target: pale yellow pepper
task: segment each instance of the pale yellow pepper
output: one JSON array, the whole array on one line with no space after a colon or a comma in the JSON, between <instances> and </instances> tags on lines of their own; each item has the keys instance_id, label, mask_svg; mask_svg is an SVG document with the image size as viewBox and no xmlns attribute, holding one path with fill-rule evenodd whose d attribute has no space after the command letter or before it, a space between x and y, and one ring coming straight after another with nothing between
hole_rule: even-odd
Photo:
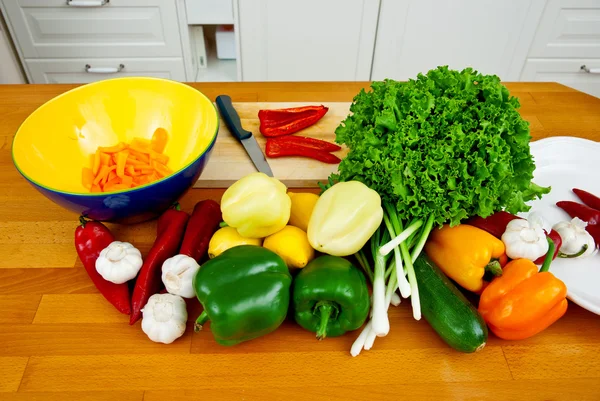
<instances>
[{"instance_id":1,"label":"pale yellow pepper","mask_svg":"<svg viewBox=\"0 0 600 401\"><path fill-rule=\"evenodd\" d=\"M290 218L291 200L286 192L287 188L282 182L263 173L257 172L249 174L237 181L226 190L221 199L221 210L223 219L228 226L236 228L240 235L247 238L263 238L281 230L286 226Z\"/></svg>"},{"instance_id":2,"label":"pale yellow pepper","mask_svg":"<svg viewBox=\"0 0 600 401\"><path fill-rule=\"evenodd\" d=\"M347 256L358 252L367 242L381 224L383 217L383 209L381 205L381 199L378 193L359 181L349 181L337 183L325 191L319 198L313 210L308 227L308 238L311 245L315 250L335 256Z\"/></svg>"}]
</instances>

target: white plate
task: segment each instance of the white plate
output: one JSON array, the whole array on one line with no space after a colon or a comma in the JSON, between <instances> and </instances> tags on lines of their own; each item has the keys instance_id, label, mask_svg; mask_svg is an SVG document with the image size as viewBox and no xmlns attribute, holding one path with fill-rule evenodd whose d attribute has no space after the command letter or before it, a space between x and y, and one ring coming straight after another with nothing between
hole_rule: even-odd
<instances>
[{"instance_id":1,"label":"white plate","mask_svg":"<svg viewBox=\"0 0 600 401\"><path fill-rule=\"evenodd\" d=\"M559 221L571 219L568 214L554 204L562 200L582 201L572 192L572 188L579 188L600 196L600 180L598 176L600 169L598 165L600 161L600 143L576 137L554 137L531 142L531 151L536 165L533 182L542 186L552 186L551 192L540 199L529 203L532 207L531 211L540 212L545 219L553 225ZM567 297L573 302L594 313L600 314L600 253L585 258L567 259L555 258L549 270L566 284L568 291ZM524 213L520 216L525 217L528 213Z\"/></svg>"}]
</instances>

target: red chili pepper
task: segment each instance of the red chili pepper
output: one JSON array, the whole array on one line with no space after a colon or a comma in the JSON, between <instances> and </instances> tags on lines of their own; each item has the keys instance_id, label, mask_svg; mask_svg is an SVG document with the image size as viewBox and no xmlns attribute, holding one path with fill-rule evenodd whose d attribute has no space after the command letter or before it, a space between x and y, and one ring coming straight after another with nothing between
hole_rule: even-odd
<instances>
[{"instance_id":1,"label":"red chili pepper","mask_svg":"<svg viewBox=\"0 0 600 401\"><path fill-rule=\"evenodd\" d=\"M509 222L515 219L520 219L521 217L512 214L504 211L499 211L485 218L478 216L473 217L466 221L466 223L484 230L493 235L500 240ZM559 233L552 229L547 235L555 244L555 249L553 259L557 257L560 248L562 244L562 239L559 234ZM533 262L536 264L543 264L546 255L544 255Z\"/></svg>"},{"instance_id":2,"label":"red chili pepper","mask_svg":"<svg viewBox=\"0 0 600 401\"><path fill-rule=\"evenodd\" d=\"M306 147L314 149L321 150L327 152L333 152L341 150L341 146L325 141L319 139L302 136L292 135L288 136L284 136L275 138L269 138L268 141L275 141L281 144L287 144Z\"/></svg>"},{"instance_id":3,"label":"red chili pepper","mask_svg":"<svg viewBox=\"0 0 600 401\"><path fill-rule=\"evenodd\" d=\"M600 221L600 211L579 203L571 201L560 201L555 204L569 214L572 218L577 217L591 225L597 225Z\"/></svg>"},{"instance_id":4,"label":"red chili pepper","mask_svg":"<svg viewBox=\"0 0 600 401\"><path fill-rule=\"evenodd\" d=\"M130 295L128 283L116 284L106 280L97 272L95 265L96 261L99 256L101 251L107 247L115 240L113 235L107 227L100 222L86 220L83 216L79 218L81 224L75 229L75 246L79 257L83 264L85 269L95 286L104 297L120 312L129 315L131 311Z\"/></svg>"},{"instance_id":5,"label":"red chili pepper","mask_svg":"<svg viewBox=\"0 0 600 401\"><path fill-rule=\"evenodd\" d=\"M203 200L198 202L195 206L186 228L179 254L183 254L191 257L200 263L207 254L209 243L212 236L219 227L222 217L219 203L213 200Z\"/></svg>"},{"instance_id":6,"label":"red chili pepper","mask_svg":"<svg viewBox=\"0 0 600 401\"><path fill-rule=\"evenodd\" d=\"M189 217L188 213L178 210L178 205L176 209L170 209L163 213L158 220L157 227L157 237L153 245L145 259L138 275L133 292L132 301L132 311L130 321L130 326L141 318L141 310L145 305L150 297L160 291L163 285L161 277L161 271L162 265L166 259L176 255L181 245L182 239Z\"/></svg>"},{"instance_id":7,"label":"red chili pepper","mask_svg":"<svg viewBox=\"0 0 600 401\"><path fill-rule=\"evenodd\" d=\"M579 197L584 204L594 209L599 210L600 210L600 198L584 190L576 188L573 188L573 192Z\"/></svg>"},{"instance_id":8,"label":"red chili pepper","mask_svg":"<svg viewBox=\"0 0 600 401\"><path fill-rule=\"evenodd\" d=\"M258 114L260 122L260 132L266 137L276 137L284 135L292 134L308 127L314 124L322 118L328 112L328 107L322 106L309 106L297 108L293 108L269 110L260 110Z\"/></svg>"},{"instance_id":9,"label":"red chili pepper","mask_svg":"<svg viewBox=\"0 0 600 401\"><path fill-rule=\"evenodd\" d=\"M266 155L271 158L275 158L287 156L295 156L306 157L321 161L325 163L333 164L337 164L341 162L341 159L331 153L321 150L304 146L299 146L291 143L287 143L272 139L268 139L266 143Z\"/></svg>"},{"instance_id":10,"label":"red chili pepper","mask_svg":"<svg viewBox=\"0 0 600 401\"><path fill-rule=\"evenodd\" d=\"M600 225L587 225L586 227L586 231L593 237L595 242L596 248L600 248Z\"/></svg>"}]
</instances>

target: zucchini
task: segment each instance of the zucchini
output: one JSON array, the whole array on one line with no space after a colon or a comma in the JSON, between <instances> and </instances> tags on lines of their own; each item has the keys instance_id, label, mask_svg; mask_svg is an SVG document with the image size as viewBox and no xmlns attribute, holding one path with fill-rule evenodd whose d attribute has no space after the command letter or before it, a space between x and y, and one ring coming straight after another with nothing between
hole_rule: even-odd
<instances>
[{"instance_id":1,"label":"zucchini","mask_svg":"<svg viewBox=\"0 0 600 401\"><path fill-rule=\"evenodd\" d=\"M458 289L423 251L414 263L414 268L419 290L422 315L443 340L450 346L459 351L467 353L475 352L484 348L488 335L487 327L482 317L477 310Z\"/></svg>"}]
</instances>

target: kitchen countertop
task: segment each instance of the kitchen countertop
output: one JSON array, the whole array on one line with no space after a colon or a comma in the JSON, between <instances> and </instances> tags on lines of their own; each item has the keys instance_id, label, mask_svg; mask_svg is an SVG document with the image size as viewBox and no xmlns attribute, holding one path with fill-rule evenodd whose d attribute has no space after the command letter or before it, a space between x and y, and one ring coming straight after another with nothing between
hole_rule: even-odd
<instances>
[{"instance_id":1,"label":"kitchen countertop","mask_svg":"<svg viewBox=\"0 0 600 401\"><path fill-rule=\"evenodd\" d=\"M352 359L348 351L358 332L318 342L312 334L287 321L273 334L230 348L216 345L209 330L194 334L190 324L200 311L197 304L191 308L187 333L172 345L153 344L141 330L140 323L129 327L127 316L121 315L98 294L78 259L72 242L78 216L53 204L28 184L14 168L10 154L12 137L21 122L39 105L75 85L0 85L0 285L0 400L149 400L234 399L256 400L275 399L329 399L360 400L372 398L447 399L600 400L600 317L571 303L565 316L541 334L527 340L508 342L491 335L486 348L475 354L461 354L446 346L425 321L414 321L408 301L390 310L391 331L387 337L377 339L373 348ZM534 139L567 134L600 141L600 100L555 83L506 83L510 91L521 100L521 115L530 122ZM302 101L311 102L348 101L369 83L221 83L191 84L213 99L219 94L228 93L235 102L270 101ZM120 240L133 242L145 254L154 240L155 221L132 226L109 226ZM193 189L180 202L186 212L201 198L219 199L224 189Z\"/></svg>"}]
</instances>

